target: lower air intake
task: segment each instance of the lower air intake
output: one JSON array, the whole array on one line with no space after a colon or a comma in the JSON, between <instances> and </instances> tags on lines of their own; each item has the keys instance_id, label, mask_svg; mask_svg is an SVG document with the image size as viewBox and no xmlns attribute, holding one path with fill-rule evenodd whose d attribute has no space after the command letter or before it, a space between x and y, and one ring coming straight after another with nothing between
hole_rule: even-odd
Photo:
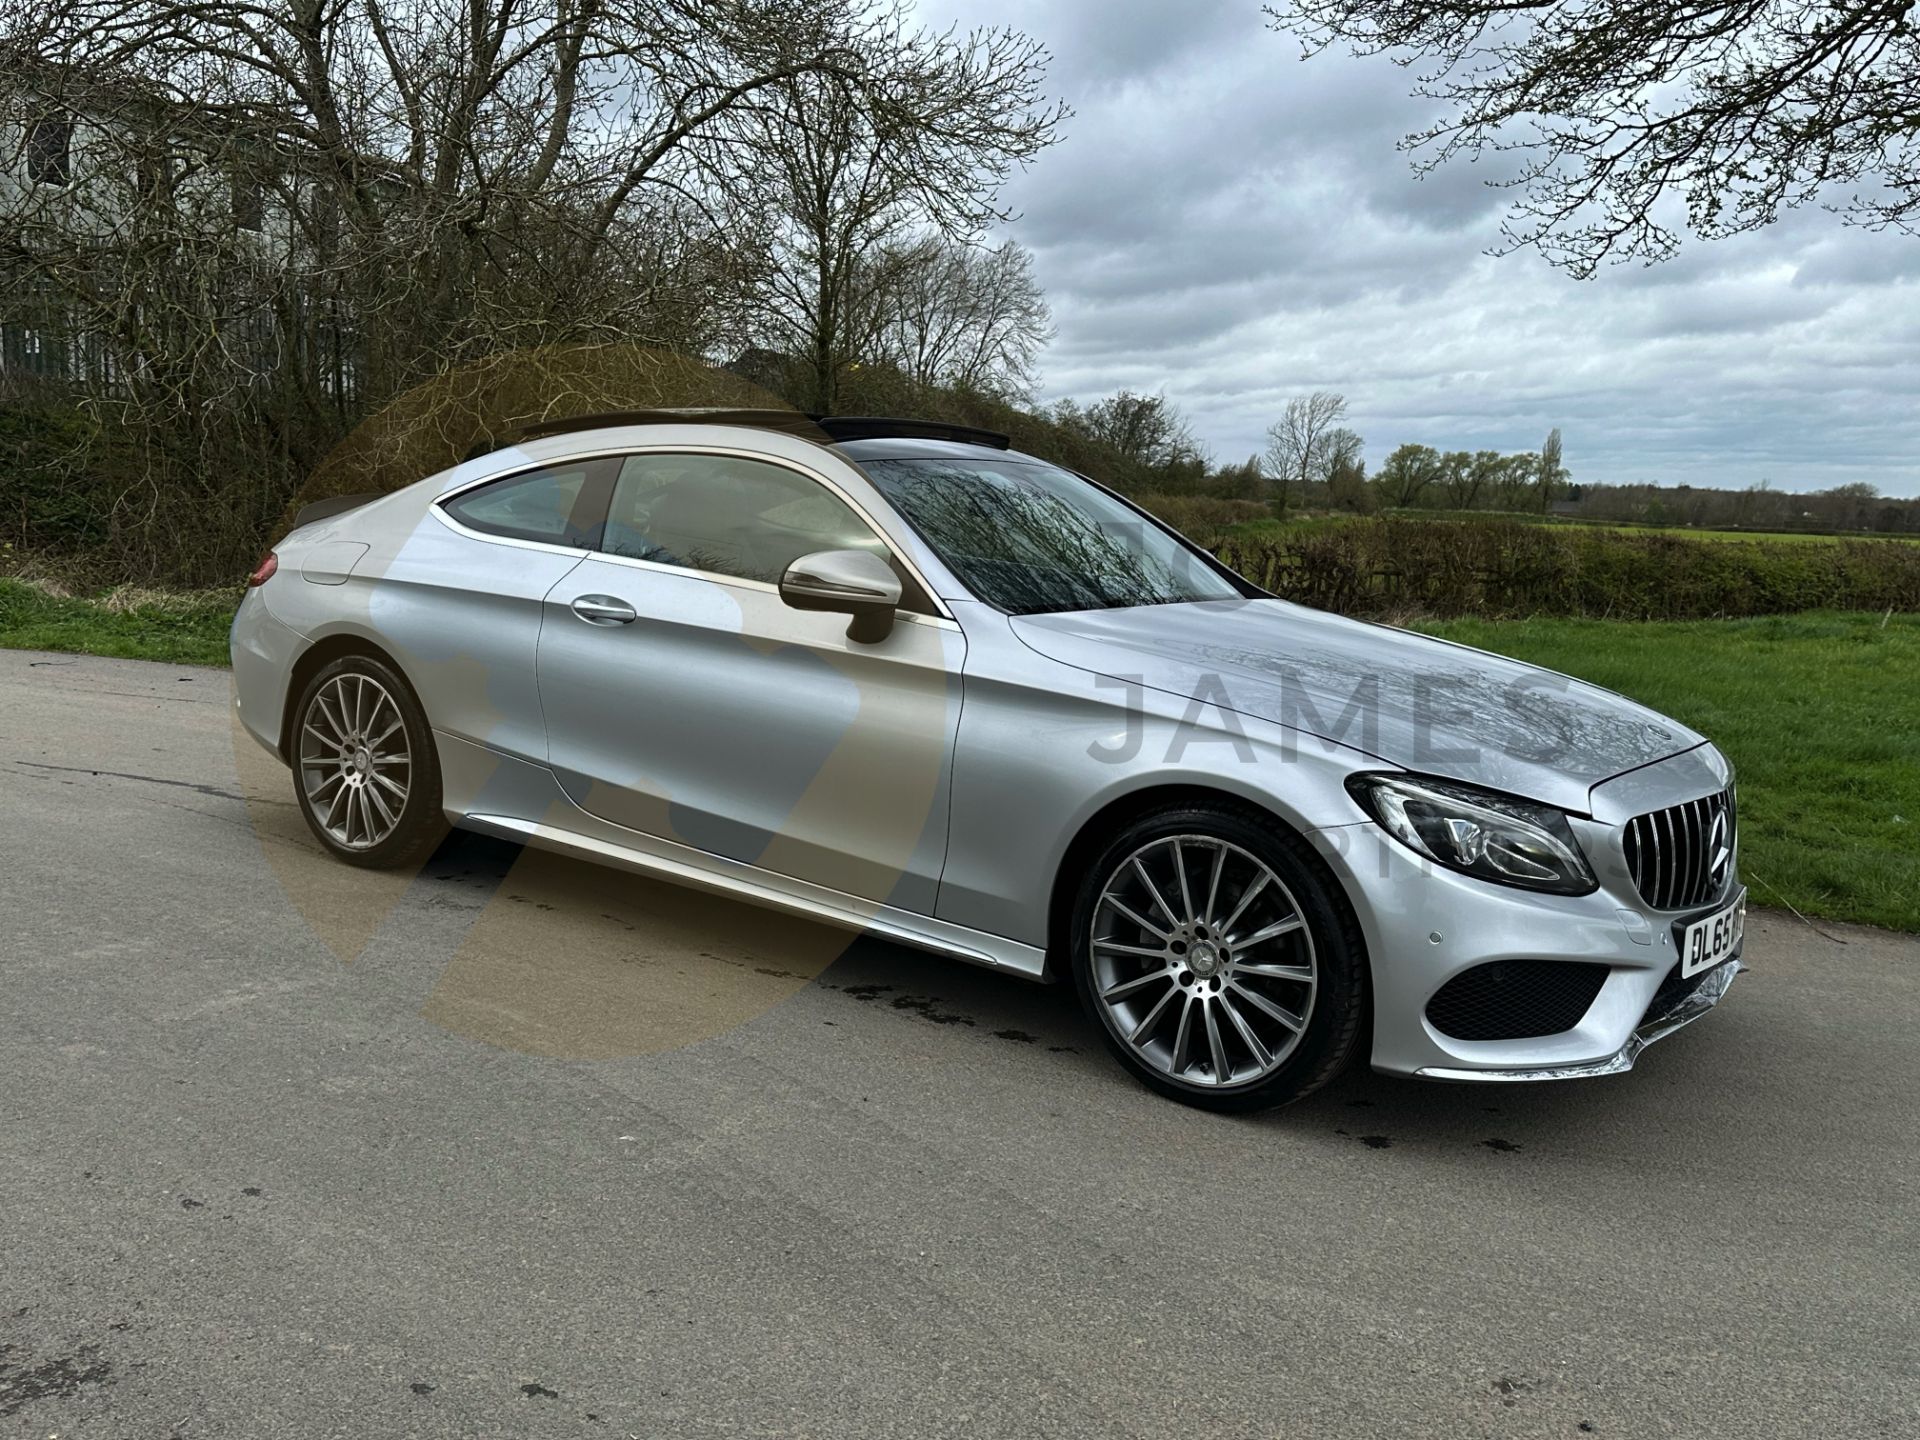
<instances>
[{"instance_id":1,"label":"lower air intake","mask_svg":"<svg viewBox=\"0 0 1920 1440\"><path fill-rule=\"evenodd\" d=\"M1517 960L1489 963L1469 969L1449 980L1428 1002L1426 1016L1435 1029L1452 1038L1473 1041L1502 1040L1540 1037L1568 1031L1580 1022L1606 980L1609 967L1597 964Z\"/></svg>"}]
</instances>

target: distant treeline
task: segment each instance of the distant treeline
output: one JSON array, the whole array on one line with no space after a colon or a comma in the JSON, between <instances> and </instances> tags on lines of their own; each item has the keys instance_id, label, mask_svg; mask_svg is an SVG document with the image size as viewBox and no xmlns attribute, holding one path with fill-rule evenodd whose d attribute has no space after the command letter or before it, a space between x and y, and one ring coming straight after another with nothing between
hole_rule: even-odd
<instances>
[{"instance_id":1,"label":"distant treeline","mask_svg":"<svg viewBox=\"0 0 1920 1440\"><path fill-rule=\"evenodd\" d=\"M1855 483L1811 493L1782 492L1764 484L1741 490L1649 485L1591 485L1573 488L1555 512L1585 520L1663 526L1780 532L1920 534L1920 498L1884 497L1871 484Z\"/></svg>"}]
</instances>

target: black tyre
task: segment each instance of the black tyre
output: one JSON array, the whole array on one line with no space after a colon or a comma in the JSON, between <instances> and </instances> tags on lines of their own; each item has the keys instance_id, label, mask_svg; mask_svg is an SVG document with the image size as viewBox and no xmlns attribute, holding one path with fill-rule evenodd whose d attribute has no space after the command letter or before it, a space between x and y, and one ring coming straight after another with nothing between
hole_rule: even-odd
<instances>
[{"instance_id":1,"label":"black tyre","mask_svg":"<svg viewBox=\"0 0 1920 1440\"><path fill-rule=\"evenodd\" d=\"M1347 1064L1358 1044L1366 1003L1367 970L1364 943L1347 906L1299 836L1267 815L1225 806L1168 808L1126 825L1089 865L1074 895L1070 923L1072 971L1080 997L1117 1059L1141 1081L1164 1095L1204 1109L1244 1112L1290 1103L1323 1086Z\"/></svg>"},{"instance_id":2,"label":"black tyre","mask_svg":"<svg viewBox=\"0 0 1920 1440\"><path fill-rule=\"evenodd\" d=\"M310 829L331 854L348 863L371 868L394 868L424 860L446 833L439 765L428 720L408 684L388 664L368 656L347 656L329 663L313 676L297 699L291 752L297 801Z\"/></svg>"}]
</instances>

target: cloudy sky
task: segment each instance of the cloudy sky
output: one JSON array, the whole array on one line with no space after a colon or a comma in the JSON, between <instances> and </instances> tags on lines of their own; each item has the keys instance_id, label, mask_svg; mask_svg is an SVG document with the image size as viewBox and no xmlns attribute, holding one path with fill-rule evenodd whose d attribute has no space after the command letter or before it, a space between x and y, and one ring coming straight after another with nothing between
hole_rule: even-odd
<instances>
[{"instance_id":1,"label":"cloudy sky","mask_svg":"<svg viewBox=\"0 0 1920 1440\"><path fill-rule=\"evenodd\" d=\"M1052 90L1076 109L1064 139L1008 190L1021 216L1009 232L1033 252L1059 331L1043 362L1043 397L1094 398L1121 388L1168 393L1218 458L1251 454L1288 397L1320 388L1343 392L1373 468L1403 440L1449 448L1534 449L1557 424L1576 480L1816 489L1862 479L1890 494L1920 494L1920 239L1852 231L1824 212L1800 213L1755 236L1687 247L1662 267L1622 266L1580 283L1528 253L1491 259L1504 199L1468 165L1418 179L1395 142L1430 116L1393 65L1329 54L1303 64L1294 38L1266 29L1256 0L919 0L933 23L1015 25L1050 47Z\"/></svg>"}]
</instances>

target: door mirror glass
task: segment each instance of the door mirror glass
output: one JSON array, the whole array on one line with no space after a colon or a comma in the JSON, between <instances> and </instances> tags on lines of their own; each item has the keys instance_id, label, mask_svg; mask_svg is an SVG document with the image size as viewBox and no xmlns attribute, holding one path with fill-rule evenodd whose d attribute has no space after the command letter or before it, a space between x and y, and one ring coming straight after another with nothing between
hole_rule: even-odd
<instances>
[{"instance_id":1,"label":"door mirror glass","mask_svg":"<svg viewBox=\"0 0 1920 1440\"><path fill-rule=\"evenodd\" d=\"M843 613L853 616L847 635L859 643L875 643L890 634L902 595L901 581L886 560L866 550L834 550L807 554L789 564L781 578L778 589L784 602L794 609Z\"/></svg>"}]
</instances>

